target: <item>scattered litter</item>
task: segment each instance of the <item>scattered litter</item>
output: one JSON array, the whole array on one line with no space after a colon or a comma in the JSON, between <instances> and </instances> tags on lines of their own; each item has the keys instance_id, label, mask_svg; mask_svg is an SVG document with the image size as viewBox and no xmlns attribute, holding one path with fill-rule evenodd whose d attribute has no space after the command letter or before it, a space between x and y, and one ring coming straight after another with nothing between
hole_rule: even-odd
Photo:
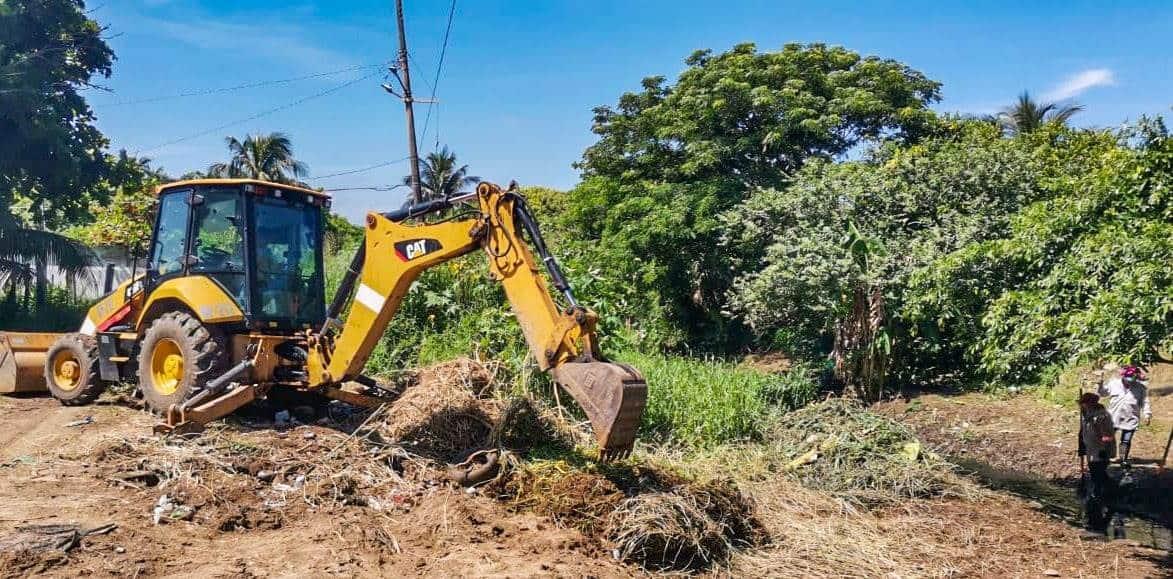
<instances>
[{"instance_id":1,"label":"scattered litter","mask_svg":"<svg viewBox=\"0 0 1173 579\"><path fill-rule=\"evenodd\" d=\"M126 552L125 548L121 546L116 546L114 550L116 552L114 553L122 554Z\"/></svg>"},{"instance_id":2,"label":"scattered litter","mask_svg":"<svg viewBox=\"0 0 1173 579\"><path fill-rule=\"evenodd\" d=\"M83 419L71 422L64 425L66 427L77 427L85 425L92 424L95 422L93 416L85 416Z\"/></svg>"},{"instance_id":3,"label":"scattered litter","mask_svg":"<svg viewBox=\"0 0 1173 579\"><path fill-rule=\"evenodd\" d=\"M260 480L264 482L272 482L275 478L277 473L273 471L269 470L262 470L256 473L256 477Z\"/></svg>"},{"instance_id":4,"label":"scattered litter","mask_svg":"<svg viewBox=\"0 0 1173 579\"><path fill-rule=\"evenodd\" d=\"M4 463L0 463L0 467L9 467L19 465L31 465L36 464L37 460L33 457L28 455L20 455Z\"/></svg>"},{"instance_id":5,"label":"scattered litter","mask_svg":"<svg viewBox=\"0 0 1173 579\"><path fill-rule=\"evenodd\" d=\"M304 439L312 439L316 438L316 434L312 431L307 431L302 434Z\"/></svg>"},{"instance_id":6,"label":"scattered litter","mask_svg":"<svg viewBox=\"0 0 1173 579\"><path fill-rule=\"evenodd\" d=\"M153 521L155 525L177 521L189 521L194 517L195 511L194 507L180 504L167 495L162 495L158 501L153 511Z\"/></svg>"}]
</instances>

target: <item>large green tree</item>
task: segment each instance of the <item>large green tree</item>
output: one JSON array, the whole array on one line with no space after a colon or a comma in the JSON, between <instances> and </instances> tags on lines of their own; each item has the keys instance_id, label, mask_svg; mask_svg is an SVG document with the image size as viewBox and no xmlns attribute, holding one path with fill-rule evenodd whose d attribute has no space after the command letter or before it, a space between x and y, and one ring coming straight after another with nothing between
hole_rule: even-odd
<instances>
[{"instance_id":1,"label":"large green tree","mask_svg":"<svg viewBox=\"0 0 1173 579\"><path fill-rule=\"evenodd\" d=\"M939 99L939 84L897 61L870 56L864 57L848 49L820 44L788 44L778 51L760 52L749 42L717 55L707 50L697 51L686 60L688 67L672 85L662 76L645 78L642 92L622 94L616 107L595 108L593 130L601 139L586 150L579 166L585 175L673 182L689 182L714 178L730 179L748 186L780 186L811 157L829 158L844 153L862 140L882 136L898 138L916 137L934 116L926 107Z\"/></svg>"},{"instance_id":2,"label":"large green tree","mask_svg":"<svg viewBox=\"0 0 1173 579\"><path fill-rule=\"evenodd\" d=\"M280 131L263 135L249 135L243 141L231 136L225 140L231 156L227 162L215 163L208 168L207 175L211 177L246 178L257 179L279 183L301 185L300 179L308 175L309 171L307 165L295 158L290 138Z\"/></svg>"},{"instance_id":3,"label":"large green tree","mask_svg":"<svg viewBox=\"0 0 1173 579\"><path fill-rule=\"evenodd\" d=\"M78 243L49 232L84 215L91 201L107 194L104 182L107 161L104 151L107 141L93 124L94 116L80 91L93 86L93 77L108 77L114 55L101 36L102 27L87 16L84 2L77 0L4 0L0 2L0 238L0 275L11 281L28 279L28 263L36 267L37 304L43 303L47 287L45 269L52 262L75 277L90 260L90 253Z\"/></svg>"}]
</instances>

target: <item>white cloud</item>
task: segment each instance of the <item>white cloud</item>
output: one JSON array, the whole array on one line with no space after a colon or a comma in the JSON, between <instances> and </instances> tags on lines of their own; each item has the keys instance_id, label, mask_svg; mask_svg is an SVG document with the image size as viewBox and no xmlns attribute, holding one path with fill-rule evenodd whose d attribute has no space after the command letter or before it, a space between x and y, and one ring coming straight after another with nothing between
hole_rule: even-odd
<instances>
[{"instance_id":1,"label":"white cloud","mask_svg":"<svg viewBox=\"0 0 1173 579\"><path fill-rule=\"evenodd\" d=\"M1102 68L1085 70L1069 77L1046 93L1043 98L1049 101L1060 101L1076 97L1094 87L1115 85L1114 73L1110 69Z\"/></svg>"}]
</instances>

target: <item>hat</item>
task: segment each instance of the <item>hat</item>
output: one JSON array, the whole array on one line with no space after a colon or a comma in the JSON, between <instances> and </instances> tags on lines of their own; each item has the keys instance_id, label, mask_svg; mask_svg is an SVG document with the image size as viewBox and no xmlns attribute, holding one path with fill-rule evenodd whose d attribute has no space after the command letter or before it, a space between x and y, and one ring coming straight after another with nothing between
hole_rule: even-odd
<instances>
[{"instance_id":1,"label":"hat","mask_svg":"<svg viewBox=\"0 0 1173 579\"><path fill-rule=\"evenodd\" d=\"M1079 401L1079 405L1089 404L1097 404L1101 398L1095 393L1091 392L1085 392L1080 396Z\"/></svg>"}]
</instances>

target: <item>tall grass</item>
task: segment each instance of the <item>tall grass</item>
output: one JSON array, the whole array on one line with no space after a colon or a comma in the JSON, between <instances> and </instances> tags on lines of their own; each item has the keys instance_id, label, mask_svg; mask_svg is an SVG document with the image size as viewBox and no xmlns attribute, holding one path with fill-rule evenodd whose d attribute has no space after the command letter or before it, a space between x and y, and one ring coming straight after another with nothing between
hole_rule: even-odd
<instances>
[{"instance_id":1,"label":"tall grass","mask_svg":"<svg viewBox=\"0 0 1173 579\"><path fill-rule=\"evenodd\" d=\"M616 358L637 368L643 373L649 387L649 398L642 428L644 436L657 440L696 446L711 446L733 441L760 439L771 414L799 407L813 400L817 392L817 382L808 370L796 368L784 374L769 373L719 360L705 360L632 352L626 352Z\"/></svg>"}]
</instances>

